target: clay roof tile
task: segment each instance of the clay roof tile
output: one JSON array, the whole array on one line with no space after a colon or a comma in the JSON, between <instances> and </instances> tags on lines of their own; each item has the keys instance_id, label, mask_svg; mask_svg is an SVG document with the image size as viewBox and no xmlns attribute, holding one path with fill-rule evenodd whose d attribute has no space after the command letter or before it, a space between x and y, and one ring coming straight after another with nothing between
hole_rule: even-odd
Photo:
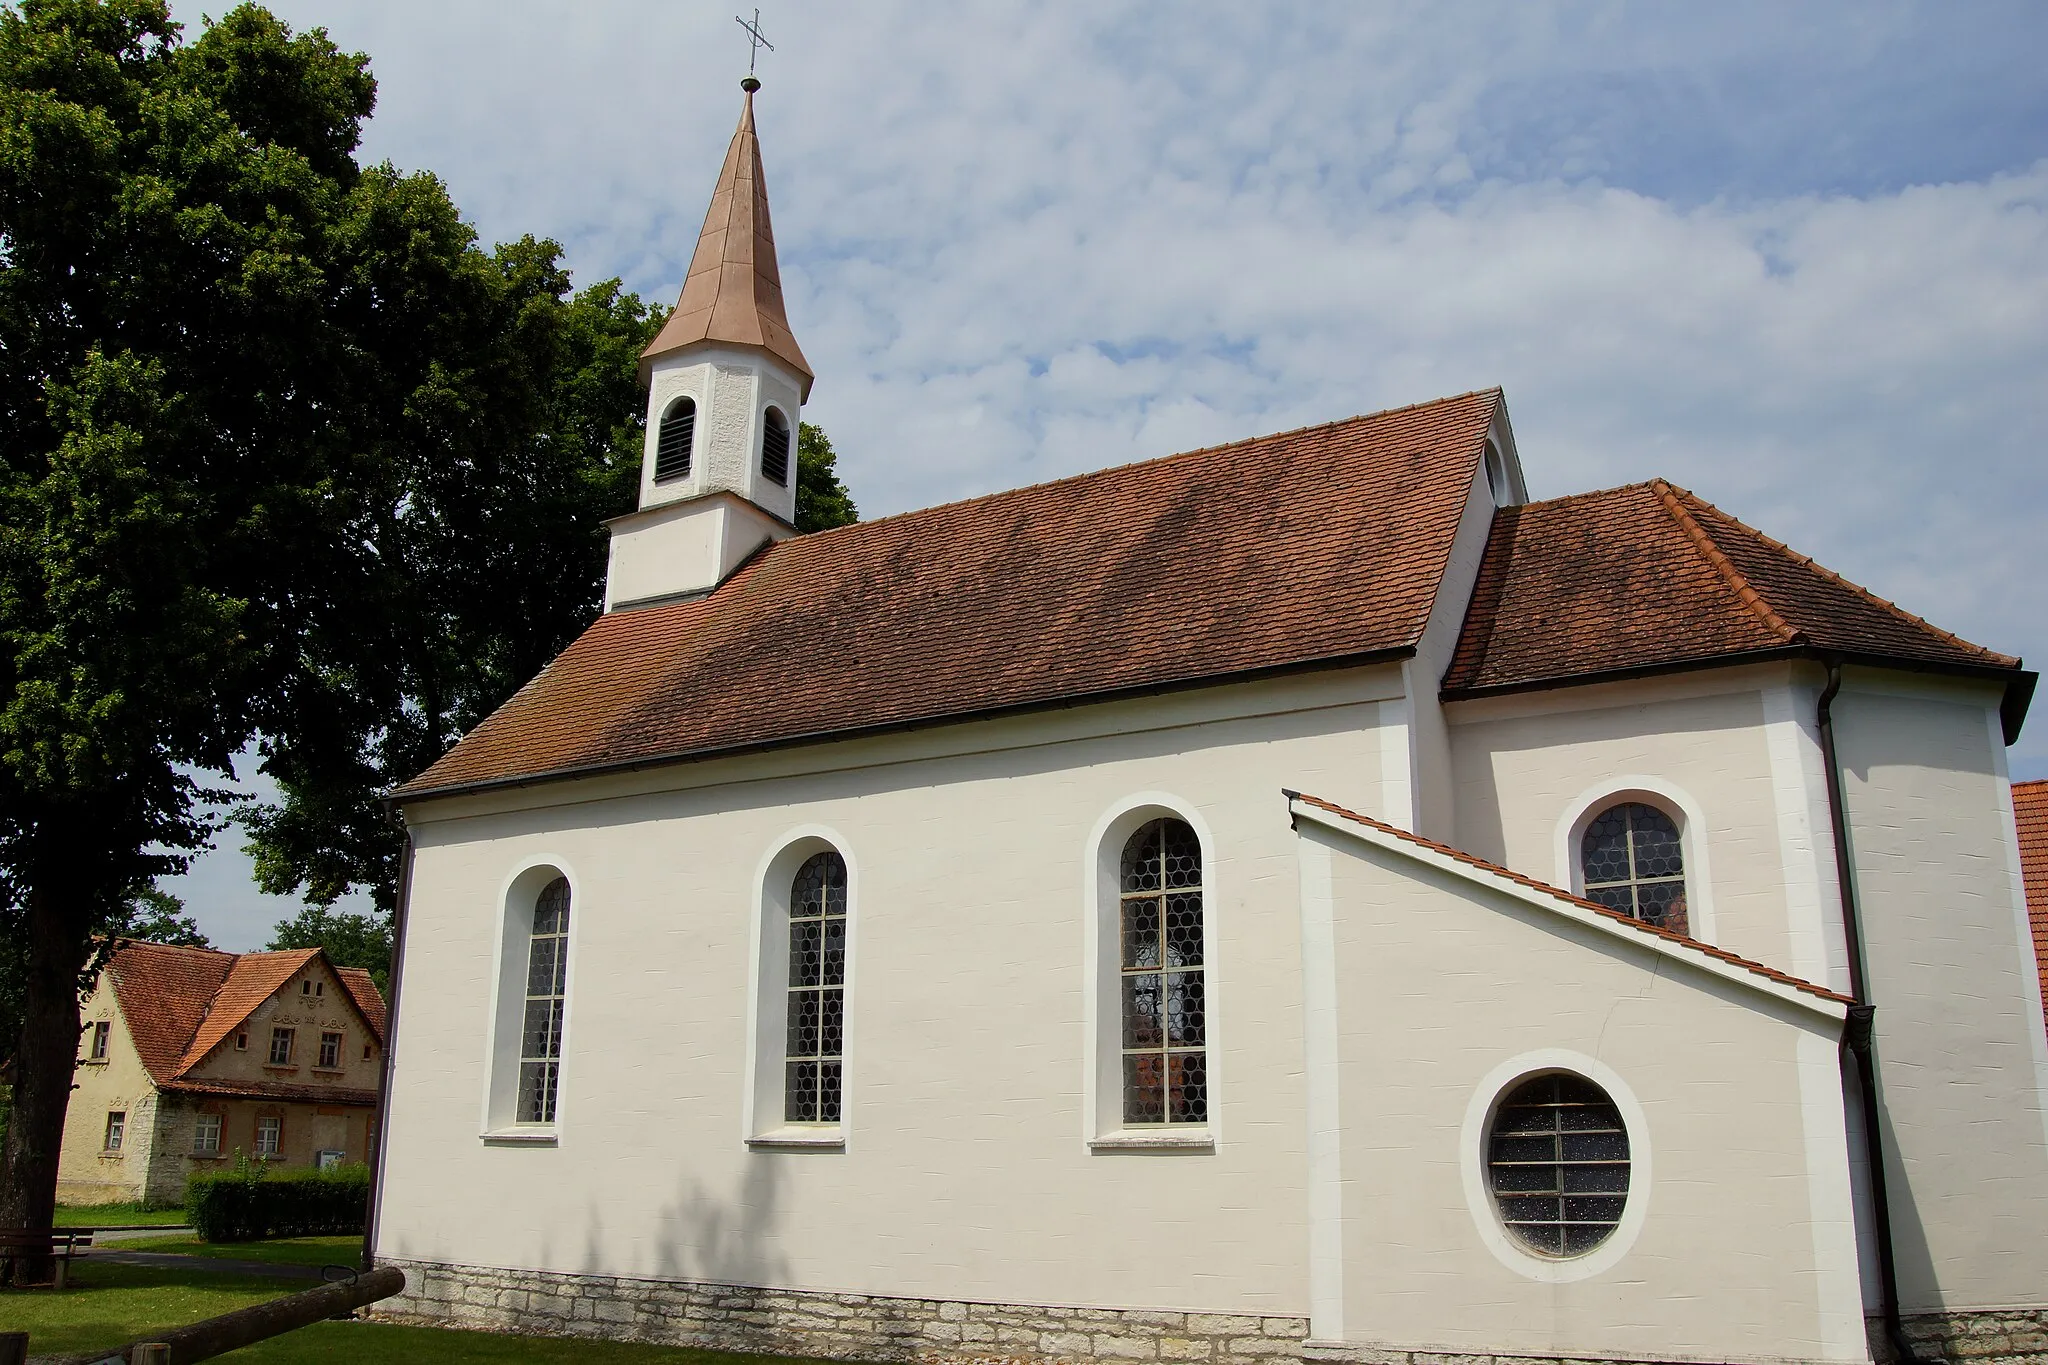
<instances>
[{"instance_id":1,"label":"clay roof tile","mask_svg":"<svg viewBox=\"0 0 2048 1365\"><path fill-rule=\"evenodd\" d=\"M2048 1011L2048 780L2012 783L2012 789L2023 873L2026 904L2031 925L2033 945L2044 1004L2044 1011ZM2048 1026L2048 1014L2044 1014L2044 1026Z\"/></svg>"}]
</instances>

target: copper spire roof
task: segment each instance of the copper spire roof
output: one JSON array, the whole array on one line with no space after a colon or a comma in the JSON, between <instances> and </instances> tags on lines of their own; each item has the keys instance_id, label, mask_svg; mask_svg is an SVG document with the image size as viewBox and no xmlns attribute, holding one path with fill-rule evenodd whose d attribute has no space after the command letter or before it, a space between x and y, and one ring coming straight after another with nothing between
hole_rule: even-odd
<instances>
[{"instance_id":1,"label":"copper spire roof","mask_svg":"<svg viewBox=\"0 0 2048 1365\"><path fill-rule=\"evenodd\" d=\"M719 342L764 350L800 375L802 396L807 402L813 375L789 326L785 311L753 110L753 90L748 88L740 121L729 147L676 308L641 357L643 369L651 360L700 342Z\"/></svg>"}]
</instances>

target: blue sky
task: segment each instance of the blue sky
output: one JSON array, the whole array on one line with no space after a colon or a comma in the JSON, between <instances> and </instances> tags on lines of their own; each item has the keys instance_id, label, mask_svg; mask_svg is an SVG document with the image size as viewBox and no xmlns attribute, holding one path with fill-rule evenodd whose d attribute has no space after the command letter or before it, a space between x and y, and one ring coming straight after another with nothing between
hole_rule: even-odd
<instances>
[{"instance_id":1,"label":"blue sky","mask_svg":"<svg viewBox=\"0 0 2048 1365\"><path fill-rule=\"evenodd\" d=\"M2048 493L2048 158L2048 6L1857 4L1140 4L916 5L878 1L768 8L758 115L792 322L819 377L807 416L832 433L848 483L870 515L1495 384L1505 387L1532 493L1539 498L1664 475L1947 629L2036 663L2048 660L2048 578L2037 566ZM736 113L747 45L727 6L283 0L278 12L370 54L382 87L365 154L437 172L488 241L533 232L562 240L578 273L673 301ZM255 896L237 855L220 852L177 889L225 947L255 946L287 906ZM2011 754L2016 775L2048 777L2048 714Z\"/></svg>"}]
</instances>

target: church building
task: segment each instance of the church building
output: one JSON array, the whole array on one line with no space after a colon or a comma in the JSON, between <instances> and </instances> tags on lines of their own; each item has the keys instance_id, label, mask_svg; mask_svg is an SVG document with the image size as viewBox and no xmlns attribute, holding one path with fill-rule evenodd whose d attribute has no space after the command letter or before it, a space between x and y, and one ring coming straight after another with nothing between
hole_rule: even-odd
<instances>
[{"instance_id":1,"label":"church building","mask_svg":"<svg viewBox=\"0 0 2048 1365\"><path fill-rule=\"evenodd\" d=\"M605 612L544 671L394 797L411 833L372 1252L408 1275L397 1318L863 1360L1104 1362L1857 1361L1888 1356L2048 1360L2048 1041L2006 761L2036 685L2020 659L1957 639L1665 480L1531 502L1503 393L1477 391L807 535L794 528L794 436L814 379L782 301L751 82L677 308L643 357L649 416L638 509L613 521Z\"/></svg>"}]
</instances>

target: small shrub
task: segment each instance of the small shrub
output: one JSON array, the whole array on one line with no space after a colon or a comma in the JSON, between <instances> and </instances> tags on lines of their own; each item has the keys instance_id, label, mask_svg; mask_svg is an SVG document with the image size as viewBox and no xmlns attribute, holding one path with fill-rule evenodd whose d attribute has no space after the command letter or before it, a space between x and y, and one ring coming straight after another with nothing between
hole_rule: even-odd
<instances>
[{"instance_id":1,"label":"small shrub","mask_svg":"<svg viewBox=\"0 0 2048 1365\"><path fill-rule=\"evenodd\" d=\"M277 1170L271 1163L252 1162L239 1153L233 1166L221 1173L196 1175L189 1180L186 1207L199 1238L209 1242L235 1242L282 1236L360 1234L365 1228L370 1190L369 1168L361 1163L322 1170Z\"/></svg>"}]
</instances>

